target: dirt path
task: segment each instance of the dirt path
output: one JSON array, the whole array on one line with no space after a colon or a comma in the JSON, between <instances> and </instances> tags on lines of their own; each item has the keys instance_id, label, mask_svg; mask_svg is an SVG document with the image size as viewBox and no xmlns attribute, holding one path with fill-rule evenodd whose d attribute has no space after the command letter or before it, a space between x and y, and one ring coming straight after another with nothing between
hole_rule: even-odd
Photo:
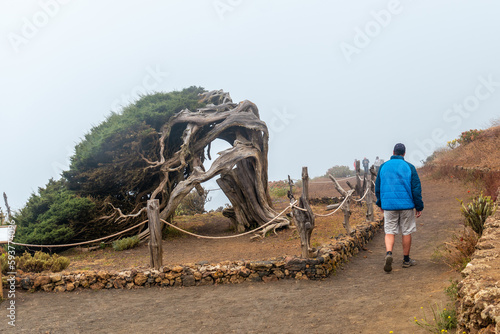
<instances>
[{"instance_id":1,"label":"dirt path","mask_svg":"<svg viewBox=\"0 0 500 334\"><path fill-rule=\"evenodd\" d=\"M421 306L428 311L430 303L447 303L442 289L448 286L450 278L458 278L458 274L450 272L444 264L433 262L432 257L437 247L450 237L451 233L460 228L459 204L455 198L468 199L467 189L455 183L423 179L425 208L424 214L418 221L418 230L413 239L412 256L419 261L417 266L406 269L399 267L399 259L402 255L399 236L394 252L397 259L392 274L385 274L382 268L384 255L383 233L379 233L369 245L367 251L362 251L334 276L322 281L298 281L286 280L268 284L260 283L246 283L239 285L205 286L186 288L158 288L127 290L82 291L75 293L19 293L16 297L16 332L53 333L129 333L134 332L159 333L360 333L426 333L413 323L414 316L421 317ZM0 331L8 329L5 301L0 312Z\"/></svg>"}]
</instances>

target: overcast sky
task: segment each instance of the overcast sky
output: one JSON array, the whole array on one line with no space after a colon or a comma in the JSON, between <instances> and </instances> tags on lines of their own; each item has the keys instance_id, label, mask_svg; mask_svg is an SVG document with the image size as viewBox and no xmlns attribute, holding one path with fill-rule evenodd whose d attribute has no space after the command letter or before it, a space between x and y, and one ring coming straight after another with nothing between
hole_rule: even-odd
<instances>
[{"instance_id":1,"label":"overcast sky","mask_svg":"<svg viewBox=\"0 0 500 334\"><path fill-rule=\"evenodd\" d=\"M102 122L108 114L133 101L141 93L178 90L193 85L229 91L235 103L246 99L258 104L261 117L270 128L269 180L286 179L287 174L299 179L302 166L308 166L310 176L321 176L332 165L353 165L353 159L367 157L372 163L376 155L389 160L395 142L404 142L407 147L407 160L416 164L465 130L485 127L500 116L500 19L500 1L426 1L394 0L374 1L213 0L119 1L44 0L37 1L0 0L0 141L1 145L0 192L6 192L14 209L20 209L31 194L67 168L75 145L93 126Z\"/></svg>"}]
</instances>

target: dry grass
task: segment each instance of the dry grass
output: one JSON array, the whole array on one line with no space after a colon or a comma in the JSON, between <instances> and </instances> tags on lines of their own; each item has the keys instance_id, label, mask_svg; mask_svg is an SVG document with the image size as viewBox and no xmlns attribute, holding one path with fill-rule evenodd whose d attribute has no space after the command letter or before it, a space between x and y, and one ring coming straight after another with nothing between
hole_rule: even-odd
<instances>
[{"instance_id":1,"label":"dry grass","mask_svg":"<svg viewBox=\"0 0 500 334\"><path fill-rule=\"evenodd\" d=\"M500 187L500 125L497 125L483 131L473 142L462 145L454 149L450 149L440 150L435 152L435 158L430 165L423 168L424 173L428 172L436 178L441 179L457 178L466 182L468 186L476 190L484 191L485 194L496 200L497 192ZM473 168L475 170L456 168L458 166L469 168Z\"/></svg>"},{"instance_id":2,"label":"dry grass","mask_svg":"<svg viewBox=\"0 0 500 334\"><path fill-rule=\"evenodd\" d=\"M500 126L495 126L485 130L472 142L468 144L460 146L452 150L448 150L437 153L437 157L433 162L440 165L448 165L453 166L457 165L465 167L488 168L498 170L500 169Z\"/></svg>"},{"instance_id":3,"label":"dry grass","mask_svg":"<svg viewBox=\"0 0 500 334\"><path fill-rule=\"evenodd\" d=\"M451 242L446 242L444 246L444 250L442 256L445 263L453 269L459 272L463 270L470 261L475 249L477 243L479 238L477 234L469 227L465 227L463 231L458 235L453 235Z\"/></svg>"}]
</instances>

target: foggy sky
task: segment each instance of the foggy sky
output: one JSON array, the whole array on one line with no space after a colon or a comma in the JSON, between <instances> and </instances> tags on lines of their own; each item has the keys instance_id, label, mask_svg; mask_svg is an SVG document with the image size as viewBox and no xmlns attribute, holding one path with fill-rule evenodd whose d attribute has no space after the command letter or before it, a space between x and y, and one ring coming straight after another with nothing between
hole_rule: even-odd
<instances>
[{"instance_id":1,"label":"foggy sky","mask_svg":"<svg viewBox=\"0 0 500 334\"><path fill-rule=\"evenodd\" d=\"M256 103L270 131L269 180L286 179L287 174L299 179L302 166L309 166L309 176L321 176L333 165L352 165L354 159L368 158L373 162L376 155L389 160L395 142L406 143L408 160L415 165L467 129L487 127L491 120L500 118L500 46L498 42L500 3L493 1L311 1L271 0L114 1L52 0L30 1L0 0L0 116L1 132L0 192L6 192L14 209L20 209L31 194L67 168L75 145L93 126L102 122L108 114L133 101L142 93L178 90L194 85L229 91L235 103L246 99Z\"/></svg>"}]
</instances>

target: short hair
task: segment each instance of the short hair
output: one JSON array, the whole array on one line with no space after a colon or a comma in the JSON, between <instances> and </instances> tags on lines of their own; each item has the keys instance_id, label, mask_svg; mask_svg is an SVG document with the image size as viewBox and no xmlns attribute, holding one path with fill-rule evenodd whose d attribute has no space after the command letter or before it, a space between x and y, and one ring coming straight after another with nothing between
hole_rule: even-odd
<instances>
[{"instance_id":1,"label":"short hair","mask_svg":"<svg viewBox=\"0 0 500 334\"><path fill-rule=\"evenodd\" d=\"M394 147L394 153L395 155L399 155L401 156L405 154L406 150L405 145L401 143L397 143Z\"/></svg>"}]
</instances>

